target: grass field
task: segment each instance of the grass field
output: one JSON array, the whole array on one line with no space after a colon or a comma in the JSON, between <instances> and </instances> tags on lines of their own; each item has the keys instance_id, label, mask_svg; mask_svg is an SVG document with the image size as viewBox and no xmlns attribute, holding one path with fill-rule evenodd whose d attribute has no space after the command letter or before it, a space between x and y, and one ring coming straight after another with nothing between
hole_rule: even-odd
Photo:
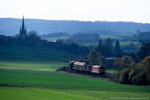
<instances>
[{"instance_id":1,"label":"grass field","mask_svg":"<svg viewBox=\"0 0 150 100\"><path fill-rule=\"evenodd\" d=\"M31 47L23 46L0 46L0 61L4 60L5 61L12 61L23 62L21 61L26 62L26 61L29 62L61 62L65 60L71 56L71 54L64 52L66 51L57 50L51 47L39 47L35 46Z\"/></svg>"},{"instance_id":2,"label":"grass field","mask_svg":"<svg viewBox=\"0 0 150 100\"><path fill-rule=\"evenodd\" d=\"M1 83L0 92L0 99L3 100L26 100L24 99L33 100L84 100L111 100L109 99L113 97L126 98L130 98L130 97L134 98L139 97L143 97L150 98L150 87L146 86L135 86L118 84L111 82L110 81L106 79L96 78L92 78L87 76L83 76L74 74L70 74L63 72L42 71L32 70L9 69L8 69L0 69L0 85ZM3 87L2 84L6 84Z\"/></svg>"},{"instance_id":3,"label":"grass field","mask_svg":"<svg viewBox=\"0 0 150 100\"><path fill-rule=\"evenodd\" d=\"M0 53L0 100L108 100L116 98L123 98L120 100L127 100L124 98L137 98L144 97L148 100L150 99L150 86L138 86L118 84L103 78L94 78L89 76L85 76L71 73L56 71L56 69L69 64L67 63L62 60L65 54L65 57L69 57L69 54L68 54L64 52L52 49L43 48L39 49L36 48L38 47L33 47L32 49L28 47L21 47L1 46ZM114 73L114 70L109 70L109 73Z\"/></svg>"},{"instance_id":4,"label":"grass field","mask_svg":"<svg viewBox=\"0 0 150 100\"><path fill-rule=\"evenodd\" d=\"M120 41L120 46L126 46L132 44L136 45L140 45L140 43L136 42L124 41ZM90 46L90 45L97 46L98 45L98 41L96 42L90 42L80 43L81 45ZM115 41L114 44L112 45L115 45Z\"/></svg>"},{"instance_id":5,"label":"grass field","mask_svg":"<svg viewBox=\"0 0 150 100\"><path fill-rule=\"evenodd\" d=\"M54 71L59 68L63 66L65 66L69 64L66 62L32 62L34 63L30 62L14 62L4 61L0 61L0 68L10 69L14 69L29 70L33 70L48 71Z\"/></svg>"},{"instance_id":6,"label":"grass field","mask_svg":"<svg viewBox=\"0 0 150 100\"><path fill-rule=\"evenodd\" d=\"M105 39L109 38L116 39L122 39L124 37L130 37L134 35L132 34L118 34L106 35L102 34L104 35L100 35L100 38Z\"/></svg>"},{"instance_id":7,"label":"grass field","mask_svg":"<svg viewBox=\"0 0 150 100\"><path fill-rule=\"evenodd\" d=\"M70 37L68 36L62 36L64 37L59 37L47 38L41 38L49 41L55 41L59 39L66 39Z\"/></svg>"},{"instance_id":8,"label":"grass field","mask_svg":"<svg viewBox=\"0 0 150 100\"><path fill-rule=\"evenodd\" d=\"M120 100L126 100L124 98L143 97L150 98L149 93L145 92L140 93L138 92L130 92L114 91L106 91L88 90L75 90L57 89L47 89L31 88L27 88L9 87L0 87L0 94L1 100L109 100L113 98L114 97L119 97L123 99ZM148 98L147 100L149 100Z\"/></svg>"}]
</instances>

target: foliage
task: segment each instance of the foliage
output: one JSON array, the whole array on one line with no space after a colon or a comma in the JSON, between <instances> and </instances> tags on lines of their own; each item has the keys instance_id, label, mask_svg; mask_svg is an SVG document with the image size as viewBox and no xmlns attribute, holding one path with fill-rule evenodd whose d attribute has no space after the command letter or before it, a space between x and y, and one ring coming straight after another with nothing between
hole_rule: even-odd
<instances>
[{"instance_id":1,"label":"foliage","mask_svg":"<svg viewBox=\"0 0 150 100\"><path fill-rule=\"evenodd\" d=\"M120 57L121 56L120 43L119 39L117 39L115 43L114 52L115 56Z\"/></svg>"},{"instance_id":2,"label":"foliage","mask_svg":"<svg viewBox=\"0 0 150 100\"><path fill-rule=\"evenodd\" d=\"M127 78L129 78L129 74L130 70L131 69L127 68L120 71L120 73L119 82L123 84L129 84L130 82L131 81Z\"/></svg>"},{"instance_id":3,"label":"foliage","mask_svg":"<svg viewBox=\"0 0 150 100\"><path fill-rule=\"evenodd\" d=\"M141 64L144 68L146 73L147 78L150 84L150 56L148 56L146 57L145 58L141 63Z\"/></svg>"},{"instance_id":4,"label":"foliage","mask_svg":"<svg viewBox=\"0 0 150 100\"><path fill-rule=\"evenodd\" d=\"M137 67L133 67L130 72L129 75L129 80L133 80L132 79L134 76L142 71L143 73L143 68L140 66L135 66Z\"/></svg>"},{"instance_id":5,"label":"foliage","mask_svg":"<svg viewBox=\"0 0 150 100\"><path fill-rule=\"evenodd\" d=\"M145 58L146 56L150 56L150 43L143 43L139 50L138 55L140 59L141 60Z\"/></svg>"},{"instance_id":6,"label":"foliage","mask_svg":"<svg viewBox=\"0 0 150 100\"><path fill-rule=\"evenodd\" d=\"M100 63L100 57L99 53L94 50L91 50L88 56L88 60L89 59L91 64L94 65L99 65Z\"/></svg>"},{"instance_id":7,"label":"foliage","mask_svg":"<svg viewBox=\"0 0 150 100\"><path fill-rule=\"evenodd\" d=\"M120 58L116 61L115 62L116 67L121 66L122 68L117 74L115 80L117 82L125 84L129 84L140 85L149 85L150 83L149 79L150 77L150 57L148 56L138 64L135 64L133 61L131 64L131 60L127 60L127 58L124 58L124 62L122 62ZM120 64L120 62L129 64L128 68L123 66L127 64ZM130 65L129 63L130 61Z\"/></svg>"},{"instance_id":8,"label":"foliage","mask_svg":"<svg viewBox=\"0 0 150 100\"><path fill-rule=\"evenodd\" d=\"M135 64L131 57L127 56L122 57L124 58L119 58L115 59L114 63L114 67L115 67L120 70L122 70L126 68L131 68L135 66Z\"/></svg>"},{"instance_id":9,"label":"foliage","mask_svg":"<svg viewBox=\"0 0 150 100\"><path fill-rule=\"evenodd\" d=\"M87 47L83 46L79 46L78 44L72 43L67 43L69 44L64 43L61 41L56 42L52 42L44 40L41 40L41 38L37 36L37 35L36 31L31 31L26 35L28 36L15 36L17 37L10 36L12 37L6 36L0 36L0 45L5 45L9 46L7 45L15 46L13 45L18 46L34 46L45 47L49 47L65 51L73 54L80 55L88 55L86 54L90 51L89 50Z\"/></svg>"},{"instance_id":10,"label":"foliage","mask_svg":"<svg viewBox=\"0 0 150 100\"><path fill-rule=\"evenodd\" d=\"M106 57L108 57L112 56L113 50L113 40L111 38L107 38L109 39L106 39L105 45L106 49L105 48L106 52Z\"/></svg>"},{"instance_id":11,"label":"foliage","mask_svg":"<svg viewBox=\"0 0 150 100\"><path fill-rule=\"evenodd\" d=\"M138 39L141 40L150 40L150 32L139 32L138 35Z\"/></svg>"},{"instance_id":12,"label":"foliage","mask_svg":"<svg viewBox=\"0 0 150 100\"><path fill-rule=\"evenodd\" d=\"M132 84L137 85L147 85L148 83L146 78L146 74L143 72L141 72L139 73L134 76L133 77L131 81L132 81Z\"/></svg>"},{"instance_id":13,"label":"foliage","mask_svg":"<svg viewBox=\"0 0 150 100\"><path fill-rule=\"evenodd\" d=\"M109 57L113 55L113 40L109 38L105 40L103 44L103 42L100 38L98 45L96 49L96 51L100 53L102 56Z\"/></svg>"}]
</instances>

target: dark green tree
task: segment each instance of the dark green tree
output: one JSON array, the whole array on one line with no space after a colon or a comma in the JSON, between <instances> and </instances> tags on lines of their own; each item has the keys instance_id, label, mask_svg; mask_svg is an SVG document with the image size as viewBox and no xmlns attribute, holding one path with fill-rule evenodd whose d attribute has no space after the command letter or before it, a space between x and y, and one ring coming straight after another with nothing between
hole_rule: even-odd
<instances>
[{"instance_id":1,"label":"dark green tree","mask_svg":"<svg viewBox=\"0 0 150 100\"><path fill-rule=\"evenodd\" d=\"M105 50L106 54L105 52L106 55L104 56L108 57L112 56L113 46L113 40L110 38L109 37L106 41L105 46L106 49Z\"/></svg>"},{"instance_id":2,"label":"dark green tree","mask_svg":"<svg viewBox=\"0 0 150 100\"><path fill-rule=\"evenodd\" d=\"M100 54L94 50L91 50L88 56L88 60L89 59L91 64L94 65L99 65L100 63Z\"/></svg>"},{"instance_id":3,"label":"dark green tree","mask_svg":"<svg viewBox=\"0 0 150 100\"><path fill-rule=\"evenodd\" d=\"M100 53L100 55L104 56L105 54L105 48L103 44L102 45L102 40L100 39L98 43L98 45L96 49L96 51Z\"/></svg>"},{"instance_id":4,"label":"dark green tree","mask_svg":"<svg viewBox=\"0 0 150 100\"><path fill-rule=\"evenodd\" d=\"M141 47L140 48L139 52L138 53L139 59L142 60L147 56L150 56L150 43L143 43Z\"/></svg>"},{"instance_id":5,"label":"dark green tree","mask_svg":"<svg viewBox=\"0 0 150 100\"><path fill-rule=\"evenodd\" d=\"M120 54L121 56L120 44L119 39L117 39L115 43L115 49L114 53L115 51L115 56L117 56L117 58Z\"/></svg>"}]
</instances>

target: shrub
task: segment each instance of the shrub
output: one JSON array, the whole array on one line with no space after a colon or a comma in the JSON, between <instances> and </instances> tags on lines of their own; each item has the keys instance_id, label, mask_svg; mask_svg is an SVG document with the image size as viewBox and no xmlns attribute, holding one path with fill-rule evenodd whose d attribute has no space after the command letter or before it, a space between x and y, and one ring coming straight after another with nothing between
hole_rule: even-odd
<instances>
[{"instance_id":1,"label":"shrub","mask_svg":"<svg viewBox=\"0 0 150 100\"><path fill-rule=\"evenodd\" d=\"M131 81L132 81L132 84L137 85L148 85L148 81L146 77L146 74L144 72L140 72L142 73L139 73L134 76L133 77Z\"/></svg>"},{"instance_id":2,"label":"shrub","mask_svg":"<svg viewBox=\"0 0 150 100\"><path fill-rule=\"evenodd\" d=\"M129 80L133 80L131 79L137 74L141 72L144 72L144 69L141 67L137 66L137 67L132 68L129 74Z\"/></svg>"},{"instance_id":3,"label":"shrub","mask_svg":"<svg viewBox=\"0 0 150 100\"><path fill-rule=\"evenodd\" d=\"M130 84L129 75L130 70L131 69L127 68L120 71L120 73L119 82L123 84Z\"/></svg>"}]
</instances>

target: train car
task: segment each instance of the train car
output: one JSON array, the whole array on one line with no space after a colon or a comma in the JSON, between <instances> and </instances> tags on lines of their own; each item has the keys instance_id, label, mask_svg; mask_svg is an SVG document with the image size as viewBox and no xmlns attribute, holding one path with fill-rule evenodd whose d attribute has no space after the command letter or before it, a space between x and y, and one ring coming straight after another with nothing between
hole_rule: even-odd
<instances>
[{"instance_id":1,"label":"train car","mask_svg":"<svg viewBox=\"0 0 150 100\"><path fill-rule=\"evenodd\" d=\"M90 65L90 63L88 62L81 61L83 62L75 61L71 61L69 65L70 70L74 70L79 71L89 72L95 74L93 73L98 74L103 74L103 76L106 72L106 68L102 66L98 65Z\"/></svg>"}]
</instances>

